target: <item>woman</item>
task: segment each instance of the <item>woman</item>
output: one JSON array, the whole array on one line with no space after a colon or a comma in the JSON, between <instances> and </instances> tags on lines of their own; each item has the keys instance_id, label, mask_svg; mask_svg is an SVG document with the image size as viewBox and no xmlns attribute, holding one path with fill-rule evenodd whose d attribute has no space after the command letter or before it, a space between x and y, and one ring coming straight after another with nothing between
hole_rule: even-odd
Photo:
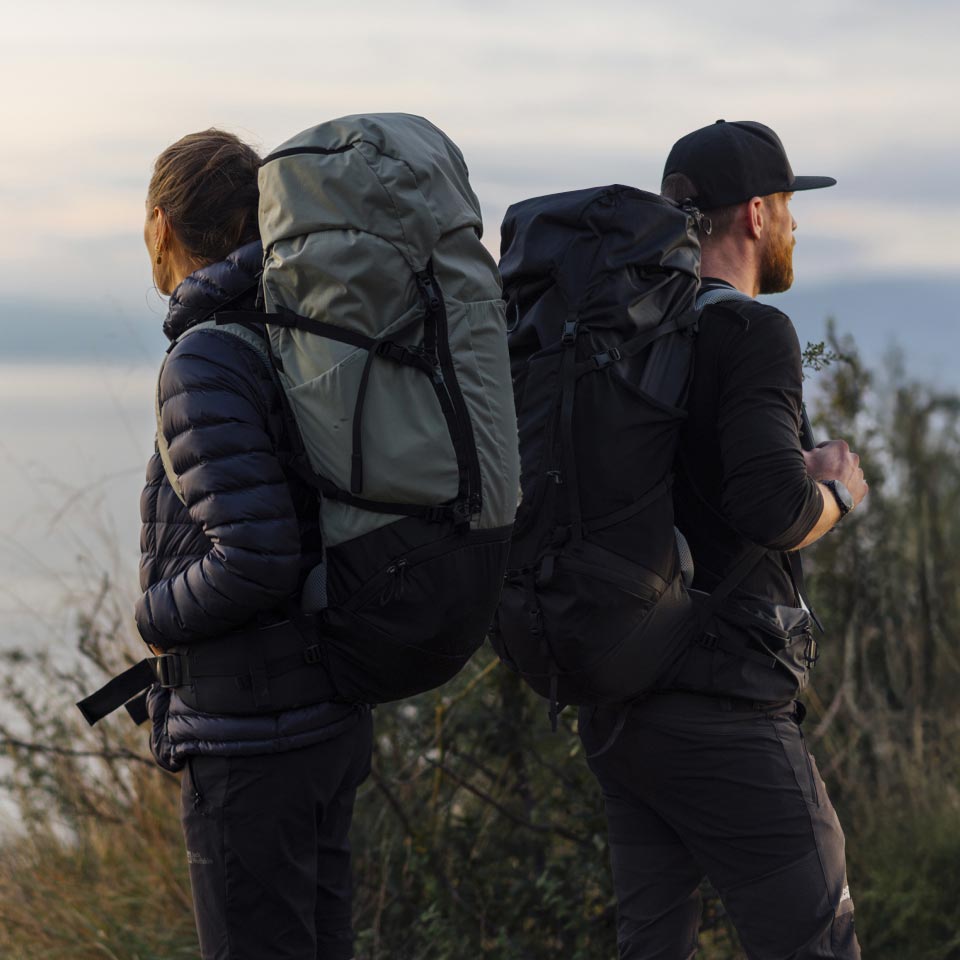
<instances>
[{"instance_id":1,"label":"woman","mask_svg":"<svg viewBox=\"0 0 960 960\"><path fill-rule=\"evenodd\" d=\"M259 156L234 136L213 129L183 137L160 154L148 189L144 236L158 290L170 299L163 331L172 342L157 389L162 431L185 503L169 484L159 452L150 461L141 506L141 596L135 608L141 637L157 651L195 644L239 630L283 621L282 606L297 595L321 551L316 492L283 471L284 455L292 446L277 384L255 348L237 337L207 328L184 335L222 309L256 309L262 257L257 221ZM202 713L165 688L154 687L149 695L154 756L167 770L185 767L180 808L203 960L348 960L352 955L350 859L347 837L356 791L369 772L372 721L367 707L326 702L283 712L250 716Z\"/></svg>"}]
</instances>

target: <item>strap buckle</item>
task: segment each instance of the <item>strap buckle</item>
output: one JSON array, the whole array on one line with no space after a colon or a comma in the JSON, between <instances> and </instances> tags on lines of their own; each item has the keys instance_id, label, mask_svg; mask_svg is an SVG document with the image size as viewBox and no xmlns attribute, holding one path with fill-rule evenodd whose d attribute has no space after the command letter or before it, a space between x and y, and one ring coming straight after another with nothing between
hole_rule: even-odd
<instances>
[{"instance_id":1,"label":"strap buckle","mask_svg":"<svg viewBox=\"0 0 960 960\"><path fill-rule=\"evenodd\" d=\"M399 364L427 369L432 373L436 364L427 358L423 348L415 345L408 346L389 340L383 340L378 342L374 350L375 354Z\"/></svg>"},{"instance_id":2,"label":"strap buckle","mask_svg":"<svg viewBox=\"0 0 960 960\"><path fill-rule=\"evenodd\" d=\"M306 647L303 652L304 661L308 664L314 665L317 664L322 663L323 658L321 646L318 644L313 644L313 645Z\"/></svg>"},{"instance_id":3,"label":"strap buckle","mask_svg":"<svg viewBox=\"0 0 960 960\"><path fill-rule=\"evenodd\" d=\"M416 274L415 278L425 307L429 313L437 311L441 303L433 277L427 269Z\"/></svg>"},{"instance_id":4,"label":"strap buckle","mask_svg":"<svg viewBox=\"0 0 960 960\"><path fill-rule=\"evenodd\" d=\"M622 359L622 353L616 346L611 349L595 355L590 358L590 363L598 370L610 365Z\"/></svg>"},{"instance_id":5,"label":"strap buckle","mask_svg":"<svg viewBox=\"0 0 960 960\"><path fill-rule=\"evenodd\" d=\"M573 320L569 319L564 322L563 331L561 338L561 342L565 345L569 346L575 342L578 331L579 323L575 317Z\"/></svg>"},{"instance_id":6,"label":"strap buckle","mask_svg":"<svg viewBox=\"0 0 960 960\"><path fill-rule=\"evenodd\" d=\"M379 341L375 349L375 353L379 356L383 357L402 363L407 352L407 348L390 340Z\"/></svg>"},{"instance_id":7,"label":"strap buckle","mask_svg":"<svg viewBox=\"0 0 960 960\"><path fill-rule=\"evenodd\" d=\"M183 658L178 654L164 654L156 656L155 667L158 682L162 688L173 688L184 685L186 672L183 665Z\"/></svg>"}]
</instances>

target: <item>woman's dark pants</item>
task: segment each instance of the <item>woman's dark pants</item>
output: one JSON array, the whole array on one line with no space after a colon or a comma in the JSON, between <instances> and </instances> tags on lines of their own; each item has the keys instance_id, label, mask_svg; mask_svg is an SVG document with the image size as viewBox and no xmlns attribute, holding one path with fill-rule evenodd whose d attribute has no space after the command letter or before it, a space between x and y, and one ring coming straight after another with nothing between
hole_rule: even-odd
<instances>
[{"instance_id":1,"label":"woman's dark pants","mask_svg":"<svg viewBox=\"0 0 960 960\"><path fill-rule=\"evenodd\" d=\"M355 727L333 739L286 752L248 757L191 757L182 779L181 812L198 930L203 960L349 960L353 955L349 831L356 791L369 772L372 739L370 711L366 711Z\"/></svg>"}]
</instances>

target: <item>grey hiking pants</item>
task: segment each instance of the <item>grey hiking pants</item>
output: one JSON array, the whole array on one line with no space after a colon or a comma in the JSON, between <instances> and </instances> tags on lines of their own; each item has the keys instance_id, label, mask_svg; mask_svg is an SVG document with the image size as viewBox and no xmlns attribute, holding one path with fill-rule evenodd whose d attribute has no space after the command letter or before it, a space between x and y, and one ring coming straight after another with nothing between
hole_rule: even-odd
<instances>
[{"instance_id":1,"label":"grey hiking pants","mask_svg":"<svg viewBox=\"0 0 960 960\"><path fill-rule=\"evenodd\" d=\"M610 748L588 761L603 789L618 910L618 942L620 960L688 960L696 954L701 910L699 885L706 875L717 890L751 960L807 960L811 958L859 959L852 902L847 884L842 830L799 726L803 709L797 703L765 711L745 702L685 693L662 693L630 708L623 729ZM580 734L588 754L600 751L616 725L618 712L607 708L582 708Z\"/></svg>"}]
</instances>

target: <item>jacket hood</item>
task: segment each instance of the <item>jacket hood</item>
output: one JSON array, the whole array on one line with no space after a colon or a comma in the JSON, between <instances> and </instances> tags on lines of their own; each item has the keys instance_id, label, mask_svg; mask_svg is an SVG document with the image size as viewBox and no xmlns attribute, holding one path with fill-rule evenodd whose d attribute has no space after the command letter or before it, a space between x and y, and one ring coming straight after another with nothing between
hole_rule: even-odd
<instances>
[{"instance_id":1,"label":"jacket hood","mask_svg":"<svg viewBox=\"0 0 960 960\"><path fill-rule=\"evenodd\" d=\"M167 316L163 325L163 330L168 339L173 341L191 327L206 320L215 312L228 304L240 308L255 300L262 270L263 251L261 241L254 241L234 251L225 260L202 267L185 278L176 288L170 296Z\"/></svg>"}]
</instances>

